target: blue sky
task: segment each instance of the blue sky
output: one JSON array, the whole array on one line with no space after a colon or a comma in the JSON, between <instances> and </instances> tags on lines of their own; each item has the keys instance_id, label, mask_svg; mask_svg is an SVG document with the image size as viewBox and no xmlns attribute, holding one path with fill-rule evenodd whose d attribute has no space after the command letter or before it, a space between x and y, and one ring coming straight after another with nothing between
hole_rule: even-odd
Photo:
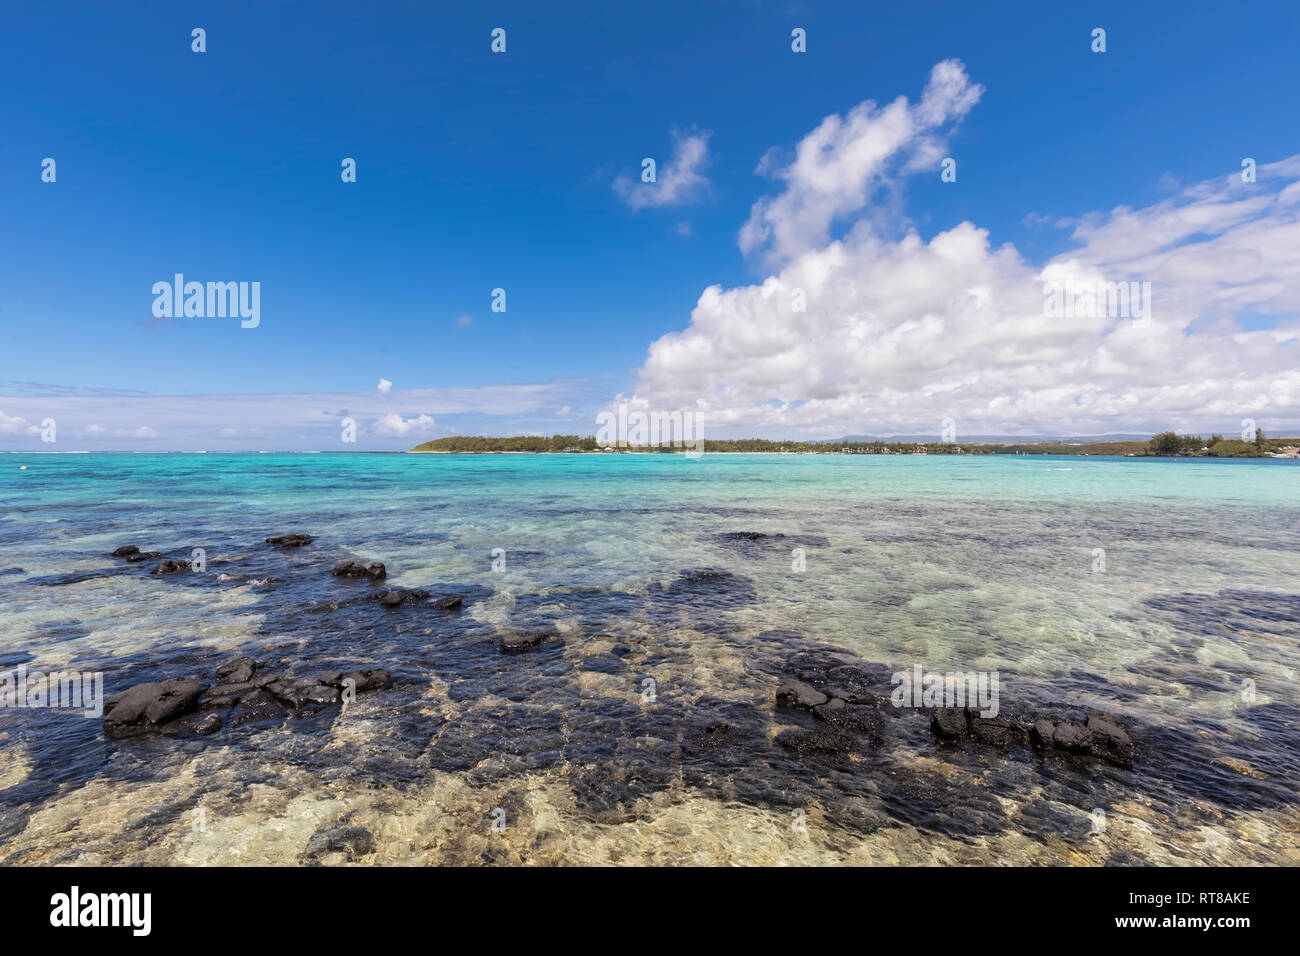
<instances>
[{"instance_id":1,"label":"blue sky","mask_svg":"<svg viewBox=\"0 0 1300 956\"><path fill-rule=\"evenodd\" d=\"M833 217L832 240L874 215L876 236L894 242L913 229L925 241L968 221L1036 267L1084 242L1068 221L1122 207L1153 209L1190 186L1232 175L1246 155L1266 165L1300 154L1296 3L1011 4L469 4L136 3L96 14L83 4L50 3L6 10L0 48L6 96L0 151L0 424L0 447L33 447L32 428L48 406L76 447L254 447L248 419L223 426L227 437L151 420L147 396L298 395L322 414L358 408L357 395L393 402L401 426L387 435L363 427L362 447L404 447L421 438L457 431L594 431L593 415L616 395L679 394L682 380L644 369L650 343L686 328L705 288L756 286L788 264L743 252L736 239L756 200L781 192L781 180L755 170L772 147L775 167L825 118L869 101L918 100L932 67L955 57L983 95L944 135L943 154L958 159L958 182L941 183L937 168L889 177L867 202ZM842 416L758 418L717 402L718 433L819 435L917 430L936 416L924 410L911 423L857 387ZM261 325L253 330L224 319L153 319L151 285L179 271L190 279L261 282ZM643 156L671 163L675 138L708 132L702 186L671 205L633 208L613 185L620 175L637 177ZM1043 415L1023 422L1025 431L1130 431L1143 424L1101 405L1088 421ZM315 415L262 437L279 447L320 447L335 426ZM769 401L796 409L833 386L822 373L815 388L793 376L774 383ZM1153 425L1220 426L1238 413L1183 404ZM1295 316L1271 302L1238 311L1241 329L1265 332ZM1242 413L1291 420L1288 385ZM106 397L91 433L97 391L138 393L130 420ZM711 373L715 389L746 374L735 364ZM490 53L491 28L507 30L507 53ZM535 399L500 401L505 386L526 386ZM340 182L342 158L357 159L358 182ZM192 27L207 30L207 53L190 52ZM418 436L403 423L424 414L437 423ZM807 53L790 51L792 28L807 30ZM1107 52L1090 51L1092 28L1107 29ZM494 287L507 289L507 312L489 311ZM40 181L42 158L57 160L57 182ZM973 427L985 395L960 409ZM1123 386L1093 377L1093 397ZM1188 317L1182 334L1194 334L1206 317Z\"/></svg>"}]
</instances>

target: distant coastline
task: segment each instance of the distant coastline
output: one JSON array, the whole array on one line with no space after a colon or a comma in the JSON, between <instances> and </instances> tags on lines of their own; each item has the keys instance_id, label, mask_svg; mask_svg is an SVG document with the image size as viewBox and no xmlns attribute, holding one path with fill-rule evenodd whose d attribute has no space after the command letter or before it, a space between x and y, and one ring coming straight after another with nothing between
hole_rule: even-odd
<instances>
[{"instance_id":1,"label":"distant coastline","mask_svg":"<svg viewBox=\"0 0 1300 956\"><path fill-rule=\"evenodd\" d=\"M1205 437L1165 432L1146 440L1070 443L1055 441L991 442L843 441L837 442L775 441L763 439L704 440L702 452L712 454L759 454L1010 455L1055 455L1152 457L1259 458L1277 457L1294 458L1300 454L1300 438L1266 438L1261 431L1253 440L1226 439L1219 435ZM611 444L602 446L594 436L559 435L551 436L452 436L424 442L407 452L422 454L679 454L700 450L699 443L650 445Z\"/></svg>"}]
</instances>

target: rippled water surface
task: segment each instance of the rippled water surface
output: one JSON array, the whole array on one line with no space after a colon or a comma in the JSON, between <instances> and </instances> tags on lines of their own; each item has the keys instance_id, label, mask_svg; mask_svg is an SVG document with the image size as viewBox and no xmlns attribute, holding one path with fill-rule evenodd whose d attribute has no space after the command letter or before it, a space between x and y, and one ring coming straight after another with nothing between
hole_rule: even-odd
<instances>
[{"instance_id":1,"label":"rippled water surface","mask_svg":"<svg viewBox=\"0 0 1300 956\"><path fill-rule=\"evenodd\" d=\"M102 671L109 694L148 680L194 675L211 684L215 666L240 653L294 674L378 666L393 671L393 686L311 716L251 721L204 738L182 729L128 740L106 740L98 721L60 710L0 709L0 861L11 863L923 863L1300 863L1300 495L1296 462L1023 457L785 456L98 455L0 455L0 669ZM848 664L889 690L893 671L998 671L1003 710L1068 717L1096 707L1119 716L1136 744L1134 767L934 740L925 713L890 707L848 747L824 751L788 746L789 733L818 729L810 715L774 705L780 680ZM330 568L344 559L386 562L389 586L465 596L459 611L368 602L374 585L332 577ZM183 559L204 548L207 571L165 577L108 555L124 543ZM317 832L364 829L370 838L350 853L308 850ZM554 638L530 652L502 654L502 634L546 630ZM291 530L311 533L313 544L283 552L263 540Z\"/></svg>"}]
</instances>

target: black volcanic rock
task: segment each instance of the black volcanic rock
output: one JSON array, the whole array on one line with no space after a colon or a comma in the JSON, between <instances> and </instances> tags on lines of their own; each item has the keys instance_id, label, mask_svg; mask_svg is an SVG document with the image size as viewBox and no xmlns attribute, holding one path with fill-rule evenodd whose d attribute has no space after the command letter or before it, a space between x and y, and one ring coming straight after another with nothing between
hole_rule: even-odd
<instances>
[{"instance_id":1,"label":"black volcanic rock","mask_svg":"<svg viewBox=\"0 0 1300 956\"><path fill-rule=\"evenodd\" d=\"M217 684L237 684L246 682L251 680L258 666L257 662L251 658L245 656L231 659L219 666L215 673Z\"/></svg>"},{"instance_id":2,"label":"black volcanic rock","mask_svg":"<svg viewBox=\"0 0 1300 956\"><path fill-rule=\"evenodd\" d=\"M811 709L828 702L829 697L808 684L796 679L787 679L776 689L776 697L777 703L783 706L801 709Z\"/></svg>"},{"instance_id":3,"label":"black volcanic rock","mask_svg":"<svg viewBox=\"0 0 1300 956\"><path fill-rule=\"evenodd\" d=\"M332 571L333 576L348 578L367 578L373 582L383 581L386 577L386 566L381 562L373 562L368 566L356 561L346 561L335 566Z\"/></svg>"},{"instance_id":4,"label":"black volcanic rock","mask_svg":"<svg viewBox=\"0 0 1300 956\"><path fill-rule=\"evenodd\" d=\"M271 675L263 675L244 682L221 684L212 688L203 698L200 703L200 709L212 709L230 707L240 702L247 696L281 678Z\"/></svg>"},{"instance_id":5,"label":"black volcanic rock","mask_svg":"<svg viewBox=\"0 0 1300 956\"><path fill-rule=\"evenodd\" d=\"M102 727L107 737L119 738L156 731L164 724L193 710L199 698L207 686L190 677L136 685L106 701Z\"/></svg>"},{"instance_id":6,"label":"black volcanic rock","mask_svg":"<svg viewBox=\"0 0 1300 956\"><path fill-rule=\"evenodd\" d=\"M139 553L139 548L134 545L126 545L115 549L112 553L112 557L127 557L131 555Z\"/></svg>"},{"instance_id":7,"label":"black volcanic rock","mask_svg":"<svg viewBox=\"0 0 1300 956\"><path fill-rule=\"evenodd\" d=\"M396 608L425 601L430 597L429 592L420 590L392 589L377 595L376 600L385 608Z\"/></svg>"},{"instance_id":8,"label":"black volcanic rock","mask_svg":"<svg viewBox=\"0 0 1300 956\"><path fill-rule=\"evenodd\" d=\"M981 717L978 711L967 708L966 714L971 735L982 743L1003 748L1014 746L1028 746L1031 728L1021 720L999 716L995 717Z\"/></svg>"},{"instance_id":9,"label":"black volcanic rock","mask_svg":"<svg viewBox=\"0 0 1300 956\"><path fill-rule=\"evenodd\" d=\"M314 711L339 702L339 690L314 678L290 678L284 677L267 684L265 690L273 695L282 704L295 711Z\"/></svg>"},{"instance_id":10,"label":"black volcanic rock","mask_svg":"<svg viewBox=\"0 0 1300 956\"><path fill-rule=\"evenodd\" d=\"M531 650L558 637L558 631L546 628L534 628L532 629L510 631L501 636L499 644L499 650L504 653L510 653Z\"/></svg>"},{"instance_id":11,"label":"black volcanic rock","mask_svg":"<svg viewBox=\"0 0 1300 956\"><path fill-rule=\"evenodd\" d=\"M1121 766L1132 766L1134 750L1131 738L1112 718L1104 714L1093 712L1087 717L1087 728L1091 735L1091 750L1094 755L1108 762Z\"/></svg>"},{"instance_id":12,"label":"black volcanic rock","mask_svg":"<svg viewBox=\"0 0 1300 956\"><path fill-rule=\"evenodd\" d=\"M332 853L346 853L349 861L373 853L375 849L375 841L370 831L360 827L345 827L317 831L310 839L304 854L304 860L315 863L319 857Z\"/></svg>"},{"instance_id":13,"label":"black volcanic rock","mask_svg":"<svg viewBox=\"0 0 1300 956\"><path fill-rule=\"evenodd\" d=\"M265 539L267 543L283 548L296 548L310 543L314 540L311 535L302 533L291 533L282 535L269 537Z\"/></svg>"},{"instance_id":14,"label":"black volcanic rock","mask_svg":"<svg viewBox=\"0 0 1300 956\"><path fill-rule=\"evenodd\" d=\"M352 681L351 688L357 692L362 692L387 688L391 682L391 673L387 670L377 668L354 671L349 673L333 672L321 675L318 679L323 683L341 690L346 690L349 686L348 682Z\"/></svg>"},{"instance_id":15,"label":"black volcanic rock","mask_svg":"<svg viewBox=\"0 0 1300 956\"><path fill-rule=\"evenodd\" d=\"M1070 722L1062 722L1055 725L1053 736L1053 744L1057 749L1078 755L1091 753L1091 734L1085 726Z\"/></svg>"},{"instance_id":16,"label":"black volcanic rock","mask_svg":"<svg viewBox=\"0 0 1300 956\"><path fill-rule=\"evenodd\" d=\"M967 720L964 711L954 708L936 708L931 715L931 727L935 735L945 740L954 741L963 738L967 732Z\"/></svg>"},{"instance_id":17,"label":"black volcanic rock","mask_svg":"<svg viewBox=\"0 0 1300 956\"><path fill-rule=\"evenodd\" d=\"M220 716L214 713L210 713L201 719L195 726L194 731L196 734L206 736L214 733L220 729L222 725L222 720Z\"/></svg>"},{"instance_id":18,"label":"black volcanic rock","mask_svg":"<svg viewBox=\"0 0 1300 956\"><path fill-rule=\"evenodd\" d=\"M734 728L724 721L713 721L701 729L697 728L689 731L684 735L684 744L705 750L710 750L725 746L732 742L734 738Z\"/></svg>"},{"instance_id":19,"label":"black volcanic rock","mask_svg":"<svg viewBox=\"0 0 1300 956\"><path fill-rule=\"evenodd\" d=\"M240 699L231 716L231 727L254 721L280 718L286 715L285 709L270 692L263 687L245 695Z\"/></svg>"},{"instance_id":20,"label":"black volcanic rock","mask_svg":"<svg viewBox=\"0 0 1300 956\"><path fill-rule=\"evenodd\" d=\"M184 560L170 559L161 562L149 573L154 574L163 575L187 572L191 570L189 562Z\"/></svg>"},{"instance_id":21,"label":"black volcanic rock","mask_svg":"<svg viewBox=\"0 0 1300 956\"><path fill-rule=\"evenodd\" d=\"M789 731L780 734L776 739L781 746L798 755L841 755L847 753L855 747L855 740L853 736L838 729L829 730Z\"/></svg>"},{"instance_id":22,"label":"black volcanic rock","mask_svg":"<svg viewBox=\"0 0 1300 956\"><path fill-rule=\"evenodd\" d=\"M157 551L151 551L143 552L138 550L126 555L125 559L129 563L137 563L163 557L162 553Z\"/></svg>"}]
</instances>

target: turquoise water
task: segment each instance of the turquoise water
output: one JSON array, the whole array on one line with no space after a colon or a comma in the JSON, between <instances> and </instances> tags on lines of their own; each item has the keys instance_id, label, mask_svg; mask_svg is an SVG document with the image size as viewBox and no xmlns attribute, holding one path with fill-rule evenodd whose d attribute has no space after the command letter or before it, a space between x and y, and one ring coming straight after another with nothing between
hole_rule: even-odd
<instances>
[{"instance_id":1,"label":"turquoise water","mask_svg":"<svg viewBox=\"0 0 1300 956\"><path fill-rule=\"evenodd\" d=\"M54 712L0 711L0 857L13 862L296 862L315 829L345 821L371 829L377 849L362 862L1296 862L1300 649L1300 462L1073 457L365 455L4 455L0 458L0 666L104 671L108 692L167 676L210 676L220 661L242 652L296 672L365 664L392 669L395 685L333 714L224 727L218 736L105 741L96 721ZM1004 708L1038 712L1102 706L1127 722L1139 751L1132 770L934 743L922 715L903 716L847 757L794 755L773 740L796 720L771 704L776 682L828 647L882 670L998 670ZM390 586L466 596L458 613L355 603L361 587L328 574L343 559L386 562ZM181 558L204 548L208 571L165 579L108 556L123 543ZM502 657L499 634L542 623L560 635L535 653ZM694 747L700 727L727 722L739 742L715 749ZM295 553L269 548L263 538L288 531L310 532L315 542ZM499 807L511 822L502 832L484 824ZM809 821L804 832L788 825L797 810Z\"/></svg>"}]
</instances>

